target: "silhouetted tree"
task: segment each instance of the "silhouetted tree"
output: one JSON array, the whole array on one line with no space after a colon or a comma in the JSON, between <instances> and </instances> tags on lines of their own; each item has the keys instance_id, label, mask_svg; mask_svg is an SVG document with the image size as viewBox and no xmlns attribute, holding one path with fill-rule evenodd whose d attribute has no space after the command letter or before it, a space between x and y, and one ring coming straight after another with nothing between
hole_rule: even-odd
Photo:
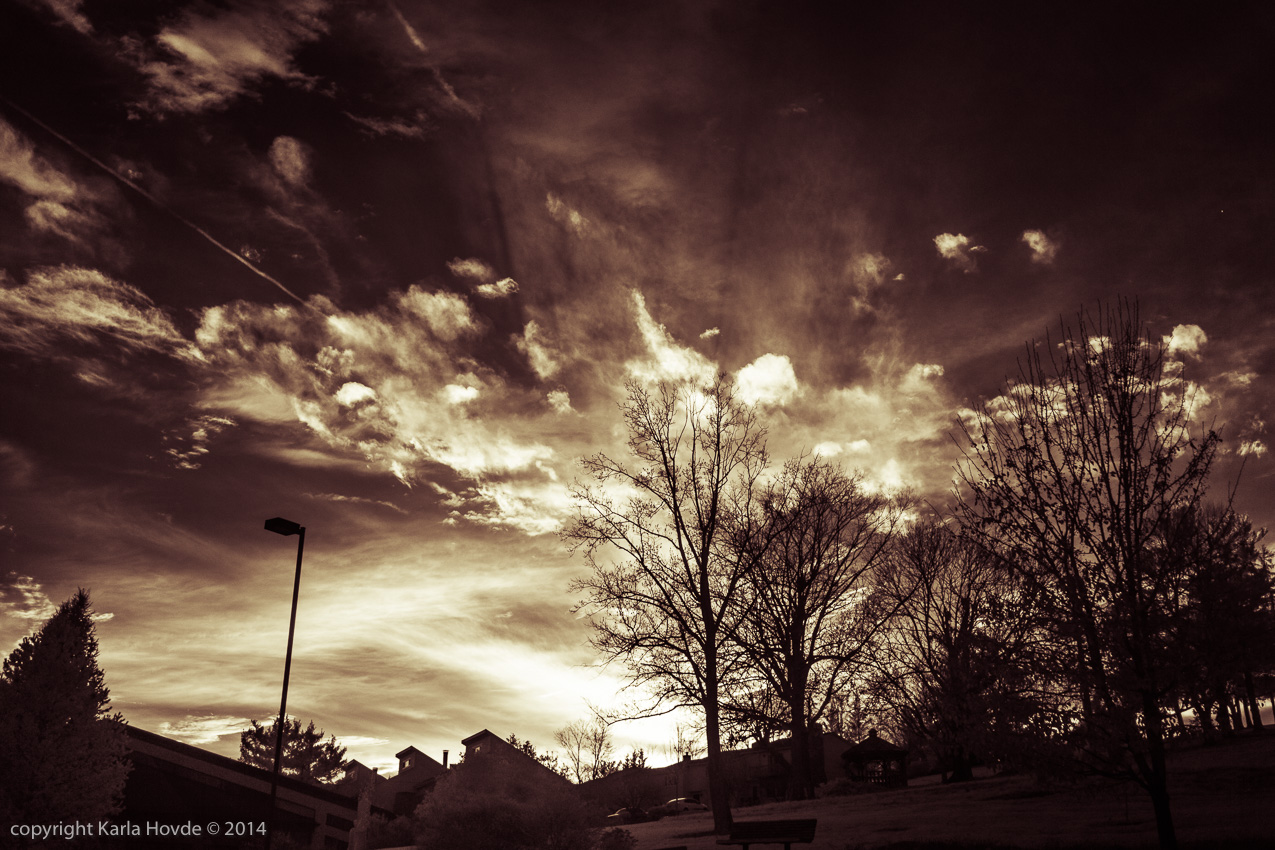
<instances>
[{"instance_id":1,"label":"silhouetted tree","mask_svg":"<svg viewBox=\"0 0 1275 850\"><path fill-rule=\"evenodd\" d=\"M345 758L346 748L339 745L332 734L325 742L323 730L316 729L312 720L303 730L299 718L287 717L285 721L281 775L294 777L313 784L326 784L334 782L343 775L347 762ZM241 732L240 762L273 771L277 736L277 719L266 727L252 720L250 728Z\"/></svg>"},{"instance_id":2,"label":"silhouetted tree","mask_svg":"<svg viewBox=\"0 0 1275 850\"><path fill-rule=\"evenodd\" d=\"M600 454L582 461L595 486L574 486L577 517L562 535L573 549L583 549L592 574L573 583L572 589L586 594L579 608L589 611L594 629L593 644L604 657L625 662L632 685L645 686L665 708L695 706L704 711L709 789L716 832L729 831L730 813L722 759L720 705L723 683L737 661L730 654L743 569L721 534L731 512L746 502L766 459L762 430L752 409L736 401L724 376L707 388L661 384L652 392L632 381L621 409L635 466Z\"/></svg>"},{"instance_id":3,"label":"silhouetted tree","mask_svg":"<svg viewBox=\"0 0 1275 850\"><path fill-rule=\"evenodd\" d=\"M80 589L33 635L24 638L4 662L0 683L0 822L9 823L95 822L117 812L129 769L122 715L109 715L109 692L97 662L98 648L88 591Z\"/></svg>"},{"instance_id":4,"label":"silhouetted tree","mask_svg":"<svg viewBox=\"0 0 1275 850\"><path fill-rule=\"evenodd\" d=\"M1153 543L1169 514L1199 504L1219 440L1215 432L1191 433L1194 387L1184 379L1180 363L1166 363L1166 343L1142 329L1135 305L1122 301L1093 317L1082 310L1074 326L1063 325L1061 340L1028 345L1017 382L966 420L959 507L968 530L990 548L1003 552L1048 607L1056 644L1070 663L1057 665L1076 684L1080 713L1070 735L1093 767L1124 770L1150 792L1162 848L1176 847L1167 782L1161 700L1170 679L1171 655L1166 637L1172 613L1165 607L1179 578L1172 563L1153 557Z\"/></svg>"},{"instance_id":5,"label":"silhouetted tree","mask_svg":"<svg viewBox=\"0 0 1275 850\"><path fill-rule=\"evenodd\" d=\"M566 779L570 779L570 768L561 762L557 754L551 751L538 752L530 740L519 740L516 735L511 733L507 741L513 746L533 760L541 764Z\"/></svg>"},{"instance_id":6,"label":"silhouetted tree","mask_svg":"<svg viewBox=\"0 0 1275 850\"><path fill-rule=\"evenodd\" d=\"M1253 528L1249 520L1224 505L1206 505L1177 512L1168 517L1156 555L1170 563L1174 572L1183 577L1175 600L1178 616L1173 643L1178 656L1178 688L1208 734L1213 731L1209 716L1215 709L1222 732L1232 731L1227 706L1233 694L1242 697L1257 725L1261 723L1254 678L1271 666L1272 617L1267 607L1272 589L1269 556L1259 543L1264 531Z\"/></svg>"},{"instance_id":7,"label":"silhouetted tree","mask_svg":"<svg viewBox=\"0 0 1275 850\"><path fill-rule=\"evenodd\" d=\"M746 702L737 698L732 707L748 721L751 714L764 724L784 728L791 737L790 799L810 798L817 780L812 770L810 731L871 659L873 647L898 602L876 593L877 573L899 525L908 500L868 491L859 478L818 457L788 462L780 476L758 498L753 522L737 524L740 557L747 566L742 604L746 609L737 638L758 686L751 688Z\"/></svg>"},{"instance_id":8,"label":"silhouetted tree","mask_svg":"<svg viewBox=\"0 0 1275 850\"><path fill-rule=\"evenodd\" d=\"M590 720L576 720L555 732L555 740L564 752L568 774L579 784L599 777L613 749L608 725L602 717L596 716Z\"/></svg>"},{"instance_id":9,"label":"silhouetted tree","mask_svg":"<svg viewBox=\"0 0 1275 850\"><path fill-rule=\"evenodd\" d=\"M893 711L907 738L916 746L924 744L934 751L952 781L971 780L974 759L999 753L1003 737L1018 734L1038 708L1040 611L1027 585L992 554L937 521L924 521L911 528L891 552L889 569L883 571L881 592L895 603L891 625L879 649L874 691Z\"/></svg>"}]
</instances>

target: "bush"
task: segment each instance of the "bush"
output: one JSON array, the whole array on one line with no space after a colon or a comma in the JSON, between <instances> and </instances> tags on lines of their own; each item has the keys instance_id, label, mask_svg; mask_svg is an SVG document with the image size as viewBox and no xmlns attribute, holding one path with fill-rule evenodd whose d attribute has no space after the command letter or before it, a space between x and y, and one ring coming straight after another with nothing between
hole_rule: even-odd
<instances>
[{"instance_id":1,"label":"bush","mask_svg":"<svg viewBox=\"0 0 1275 850\"><path fill-rule=\"evenodd\" d=\"M599 836L594 850L636 850L637 840L628 830L620 828L612 828L603 831Z\"/></svg>"},{"instance_id":2,"label":"bush","mask_svg":"<svg viewBox=\"0 0 1275 850\"><path fill-rule=\"evenodd\" d=\"M572 786L549 777L521 775L503 772L499 765L465 762L440 778L435 788L418 807L414 816L416 841L432 850L591 850L592 843L586 810Z\"/></svg>"}]
</instances>

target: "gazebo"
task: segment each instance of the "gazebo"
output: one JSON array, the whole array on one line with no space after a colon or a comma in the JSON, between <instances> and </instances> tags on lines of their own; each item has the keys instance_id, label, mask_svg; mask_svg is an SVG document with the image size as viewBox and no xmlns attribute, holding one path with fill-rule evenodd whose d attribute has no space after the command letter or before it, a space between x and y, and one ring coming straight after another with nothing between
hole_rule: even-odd
<instances>
[{"instance_id":1,"label":"gazebo","mask_svg":"<svg viewBox=\"0 0 1275 850\"><path fill-rule=\"evenodd\" d=\"M875 729L869 731L867 738L847 749L841 757L847 776L850 780L891 787L903 787L907 786L906 763L907 751L879 737Z\"/></svg>"}]
</instances>

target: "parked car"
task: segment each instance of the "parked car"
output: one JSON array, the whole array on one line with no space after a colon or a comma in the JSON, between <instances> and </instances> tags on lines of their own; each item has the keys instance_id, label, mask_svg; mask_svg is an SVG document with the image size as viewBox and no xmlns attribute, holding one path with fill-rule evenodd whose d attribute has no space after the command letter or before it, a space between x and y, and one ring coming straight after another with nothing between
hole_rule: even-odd
<instances>
[{"instance_id":1,"label":"parked car","mask_svg":"<svg viewBox=\"0 0 1275 850\"><path fill-rule=\"evenodd\" d=\"M633 808L625 807L608 816L608 820L614 819L618 823L634 823L643 822L651 818L648 813L639 808Z\"/></svg>"},{"instance_id":2,"label":"parked car","mask_svg":"<svg viewBox=\"0 0 1275 850\"><path fill-rule=\"evenodd\" d=\"M664 804L663 808L676 812L693 811L708 811L708 806L691 798L682 797L673 799Z\"/></svg>"}]
</instances>

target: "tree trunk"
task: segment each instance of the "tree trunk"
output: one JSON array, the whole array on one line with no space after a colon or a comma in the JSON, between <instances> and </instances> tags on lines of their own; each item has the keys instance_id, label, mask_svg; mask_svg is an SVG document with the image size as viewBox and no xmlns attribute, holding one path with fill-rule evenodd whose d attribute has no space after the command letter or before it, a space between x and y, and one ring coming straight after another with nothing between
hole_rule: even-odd
<instances>
[{"instance_id":1,"label":"tree trunk","mask_svg":"<svg viewBox=\"0 0 1275 850\"><path fill-rule=\"evenodd\" d=\"M715 683L709 687L710 697L705 706L705 712L707 747L707 765L710 805L713 814L715 834L724 836L729 834L732 824L729 797L720 738L720 711L717 701L717 690Z\"/></svg>"},{"instance_id":2,"label":"tree trunk","mask_svg":"<svg viewBox=\"0 0 1275 850\"><path fill-rule=\"evenodd\" d=\"M1163 736L1163 722L1155 694L1145 690L1142 695L1143 706L1142 710L1150 769L1145 777L1155 814L1160 850L1177 850L1177 840L1171 812L1167 780L1167 769Z\"/></svg>"},{"instance_id":3,"label":"tree trunk","mask_svg":"<svg viewBox=\"0 0 1275 850\"><path fill-rule=\"evenodd\" d=\"M813 795L808 730L805 714L805 699L808 671L803 668L801 660L793 660L789 665L789 685L791 689L788 698L790 718L791 768L789 778L788 799L809 799ZM799 638L794 638L793 645L800 647Z\"/></svg>"},{"instance_id":4,"label":"tree trunk","mask_svg":"<svg viewBox=\"0 0 1275 850\"><path fill-rule=\"evenodd\" d=\"M1259 729L1263 729L1263 722L1261 718L1261 708L1257 696L1255 680L1251 670L1245 672L1244 677L1245 693L1250 714L1251 719L1250 726Z\"/></svg>"}]
</instances>

